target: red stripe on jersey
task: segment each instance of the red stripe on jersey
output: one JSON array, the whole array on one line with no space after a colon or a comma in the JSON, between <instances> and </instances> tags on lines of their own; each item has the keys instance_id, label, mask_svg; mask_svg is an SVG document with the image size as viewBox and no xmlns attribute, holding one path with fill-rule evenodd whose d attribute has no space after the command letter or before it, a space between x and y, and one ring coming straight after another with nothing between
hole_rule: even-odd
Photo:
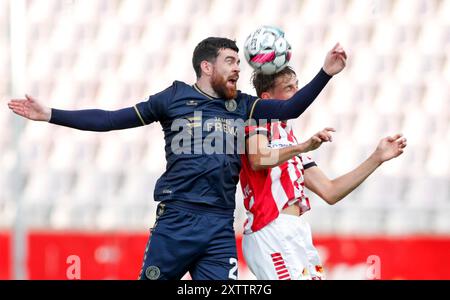
<instances>
[{"instance_id":1,"label":"red stripe on jersey","mask_svg":"<svg viewBox=\"0 0 450 300\"><path fill-rule=\"evenodd\" d=\"M285 265L284 261L279 261L281 262L274 262L274 266L277 266L275 267L280 266L284 266Z\"/></svg>"},{"instance_id":2,"label":"red stripe on jersey","mask_svg":"<svg viewBox=\"0 0 450 300\"><path fill-rule=\"evenodd\" d=\"M278 270L277 273L279 275L284 275L282 274L288 273L288 271L286 267L285 266L282 270Z\"/></svg>"},{"instance_id":3,"label":"red stripe on jersey","mask_svg":"<svg viewBox=\"0 0 450 300\"><path fill-rule=\"evenodd\" d=\"M273 258L273 262L277 262L282 261L284 260L280 257L278 258Z\"/></svg>"},{"instance_id":4,"label":"red stripe on jersey","mask_svg":"<svg viewBox=\"0 0 450 300\"><path fill-rule=\"evenodd\" d=\"M284 280L288 280L288 277L290 280L290 275L288 274L285 275L277 277L281 280L286 279Z\"/></svg>"},{"instance_id":5,"label":"red stripe on jersey","mask_svg":"<svg viewBox=\"0 0 450 300\"><path fill-rule=\"evenodd\" d=\"M294 187L288 170L287 170L289 162L287 162L279 166L281 170L280 182L283 188L288 199L294 199L295 197Z\"/></svg>"},{"instance_id":6,"label":"red stripe on jersey","mask_svg":"<svg viewBox=\"0 0 450 300\"><path fill-rule=\"evenodd\" d=\"M297 141L294 139L293 131L292 128L289 132L288 136L288 140L293 143Z\"/></svg>"},{"instance_id":7,"label":"red stripe on jersey","mask_svg":"<svg viewBox=\"0 0 450 300\"><path fill-rule=\"evenodd\" d=\"M279 129L280 131L279 124L280 123L272 123L272 129L271 127L272 133L272 138L273 140L277 140L280 139L280 134Z\"/></svg>"},{"instance_id":8,"label":"red stripe on jersey","mask_svg":"<svg viewBox=\"0 0 450 300\"><path fill-rule=\"evenodd\" d=\"M278 271L286 269L286 266L284 265L280 266L275 267L275 269L278 273Z\"/></svg>"}]
</instances>

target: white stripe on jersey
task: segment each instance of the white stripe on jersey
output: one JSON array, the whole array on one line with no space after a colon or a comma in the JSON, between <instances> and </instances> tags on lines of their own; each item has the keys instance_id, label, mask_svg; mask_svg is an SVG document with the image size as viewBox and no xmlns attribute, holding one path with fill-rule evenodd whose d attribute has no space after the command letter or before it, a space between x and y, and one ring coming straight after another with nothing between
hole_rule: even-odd
<instances>
[{"instance_id":1,"label":"white stripe on jersey","mask_svg":"<svg viewBox=\"0 0 450 300\"><path fill-rule=\"evenodd\" d=\"M301 189L300 180L303 181L301 170L298 170L297 166L291 163L289 163L288 166L288 170L294 190L295 196L295 198L299 198L302 196ZM301 162L299 162L299 160L296 156L292 159L296 162L301 164ZM298 186L297 184L298 187L295 186L294 182L297 182ZM299 176L296 174L299 173Z\"/></svg>"},{"instance_id":2,"label":"white stripe on jersey","mask_svg":"<svg viewBox=\"0 0 450 300\"><path fill-rule=\"evenodd\" d=\"M279 211L281 211L288 200L289 200L283 187L281 183L281 170L279 167L275 167L271 169L270 168L271 185L271 189L273 198L276 203L277 206Z\"/></svg>"}]
</instances>

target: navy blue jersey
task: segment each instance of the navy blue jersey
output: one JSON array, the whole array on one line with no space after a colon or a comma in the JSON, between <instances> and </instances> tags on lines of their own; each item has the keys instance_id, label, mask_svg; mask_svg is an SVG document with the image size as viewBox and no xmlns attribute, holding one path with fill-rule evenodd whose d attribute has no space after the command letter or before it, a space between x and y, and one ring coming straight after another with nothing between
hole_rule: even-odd
<instances>
[{"instance_id":1,"label":"navy blue jersey","mask_svg":"<svg viewBox=\"0 0 450 300\"><path fill-rule=\"evenodd\" d=\"M225 208L234 208L236 187L238 182L241 164L239 154L241 143L238 139L244 132L243 122L247 120L253 104L258 98L239 92L235 100L226 100L211 97L202 92L196 85L191 86L179 81L175 81L172 86L157 94L150 96L148 101L139 103L135 107L141 122L145 125L159 121L164 132L165 140L165 150L167 163L166 170L156 183L154 197L155 201L178 200L208 204Z\"/></svg>"},{"instance_id":2,"label":"navy blue jersey","mask_svg":"<svg viewBox=\"0 0 450 300\"><path fill-rule=\"evenodd\" d=\"M52 109L50 123L66 126L82 130L97 131L118 130L146 125L159 120L165 134L166 170L157 183L154 196L156 201L179 200L194 203L204 203L223 208L235 208L234 198L241 165L239 155L245 153L245 145L244 122L248 119L286 120L299 117L313 101L331 78L321 69L314 79L294 95L291 99L283 101L275 100L260 101L255 97L239 92L235 100L227 100L214 98L202 92L196 85L192 86L176 80L172 86L135 106L113 111L94 109L74 111Z\"/></svg>"}]
</instances>

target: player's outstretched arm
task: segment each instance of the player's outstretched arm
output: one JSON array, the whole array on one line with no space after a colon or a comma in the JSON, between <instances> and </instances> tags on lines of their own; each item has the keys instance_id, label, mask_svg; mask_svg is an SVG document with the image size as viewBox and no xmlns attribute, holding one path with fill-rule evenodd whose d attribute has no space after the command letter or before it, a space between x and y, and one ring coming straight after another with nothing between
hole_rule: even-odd
<instances>
[{"instance_id":1,"label":"player's outstretched arm","mask_svg":"<svg viewBox=\"0 0 450 300\"><path fill-rule=\"evenodd\" d=\"M400 134L393 135L395 136L383 138L379 143L376 149L370 157L355 169L331 181L318 167L312 167L305 170L305 186L323 199L328 203L332 205L336 203L345 197L357 187L383 163L402 154L407 144L407 140Z\"/></svg>"},{"instance_id":2,"label":"player's outstretched arm","mask_svg":"<svg viewBox=\"0 0 450 300\"><path fill-rule=\"evenodd\" d=\"M250 165L253 170L257 171L275 167L280 165L297 155L301 153L305 153L319 148L324 142L331 142L332 140L331 132L335 132L335 129L331 128L325 128L325 129L315 134L305 142L296 145L290 146L280 149L269 148L268 145L269 144L267 136L263 134L257 134L250 136L247 140L247 155Z\"/></svg>"},{"instance_id":3,"label":"player's outstretched arm","mask_svg":"<svg viewBox=\"0 0 450 300\"><path fill-rule=\"evenodd\" d=\"M297 118L309 107L320 93L331 78L343 70L346 65L347 55L345 51L339 43L338 43L327 53L323 67L311 82L310 82L296 93L295 93L293 97L285 101L271 100L257 101L254 106L253 113L250 117L257 120L259 119L274 120L285 120Z\"/></svg>"},{"instance_id":4,"label":"player's outstretched arm","mask_svg":"<svg viewBox=\"0 0 450 300\"><path fill-rule=\"evenodd\" d=\"M25 99L13 99L8 103L8 107L16 114L25 118L36 121L43 121L51 123L81 130L102 132L136 127L146 125L140 119L137 113L137 108L132 107L114 111L108 111L95 109L67 111L50 108L43 105L36 99L26 94Z\"/></svg>"},{"instance_id":5,"label":"player's outstretched arm","mask_svg":"<svg viewBox=\"0 0 450 300\"><path fill-rule=\"evenodd\" d=\"M51 109L45 106L38 102L38 100L26 94L24 99L13 99L8 103L8 107L16 114L30 120L39 121L43 121L48 122L51 118Z\"/></svg>"}]
</instances>

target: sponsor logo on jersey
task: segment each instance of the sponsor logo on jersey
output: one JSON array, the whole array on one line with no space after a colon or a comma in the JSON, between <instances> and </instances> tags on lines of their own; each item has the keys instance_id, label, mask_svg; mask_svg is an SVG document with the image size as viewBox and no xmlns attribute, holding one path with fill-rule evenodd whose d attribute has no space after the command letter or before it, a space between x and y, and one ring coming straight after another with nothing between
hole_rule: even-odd
<instances>
[{"instance_id":1,"label":"sponsor logo on jersey","mask_svg":"<svg viewBox=\"0 0 450 300\"><path fill-rule=\"evenodd\" d=\"M197 106L198 104L198 102L194 100L190 100L186 102L186 105L189 106Z\"/></svg>"}]
</instances>

